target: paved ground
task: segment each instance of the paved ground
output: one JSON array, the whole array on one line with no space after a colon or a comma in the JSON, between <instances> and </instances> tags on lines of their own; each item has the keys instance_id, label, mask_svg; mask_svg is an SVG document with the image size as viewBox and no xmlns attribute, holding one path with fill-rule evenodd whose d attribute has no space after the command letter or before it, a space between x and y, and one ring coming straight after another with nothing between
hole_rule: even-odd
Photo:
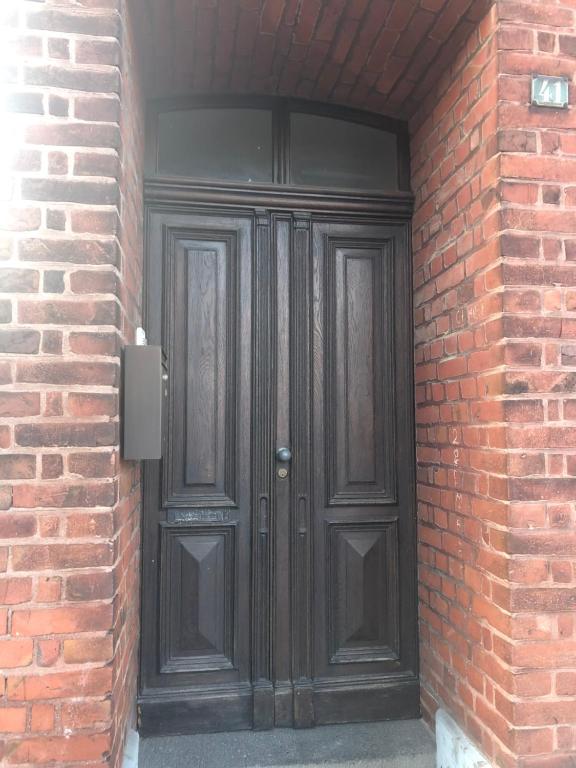
<instances>
[{"instance_id":1,"label":"paved ground","mask_svg":"<svg viewBox=\"0 0 576 768\"><path fill-rule=\"evenodd\" d=\"M139 768L313 768L317 766L328 768L435 768L435 747L431 731L419 720L379 723L320 727L308 730L281 729L268 732L246 732L153 738L140 740Z\"/></svg>"}]
</instances>

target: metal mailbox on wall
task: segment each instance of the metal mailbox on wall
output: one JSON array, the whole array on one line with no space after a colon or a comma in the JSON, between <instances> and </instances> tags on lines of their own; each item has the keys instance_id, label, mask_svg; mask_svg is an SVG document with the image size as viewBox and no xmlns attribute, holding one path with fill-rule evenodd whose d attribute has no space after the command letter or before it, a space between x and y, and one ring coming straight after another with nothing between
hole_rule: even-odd
<instances>
[{"instance_id":1,"label":"metal mailbox on wall","mask_svg":"<svg viewBox=\"0 0 576 768\"><path fill-rule=\"evenodd\" d=\"M123 458L129 460L158 459L162 458L162 424L164 372L161 346L145 346L136 345L124 347L123 416Z\"/></svg>"}]
</instances>

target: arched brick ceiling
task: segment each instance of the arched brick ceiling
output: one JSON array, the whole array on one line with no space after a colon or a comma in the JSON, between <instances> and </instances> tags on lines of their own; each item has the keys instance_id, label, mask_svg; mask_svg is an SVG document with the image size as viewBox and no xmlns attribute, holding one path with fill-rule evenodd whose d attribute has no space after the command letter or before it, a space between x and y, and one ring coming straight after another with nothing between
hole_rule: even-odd
<instances>
[{"instance_id":1,"label":"arched brick ceiling","mask_svg":"<svg viewBox=\"0 0 576 768\"><path fill-rule=\"evenodd\" d=\"M134 0L134 14L143 57L147 95L153 97L190 93L259 93L287 95L346 104L397 116L409 116L443 66L449 61L459 43L467 37L490 5L490 0Z\"/></svg>"}]
</instances>

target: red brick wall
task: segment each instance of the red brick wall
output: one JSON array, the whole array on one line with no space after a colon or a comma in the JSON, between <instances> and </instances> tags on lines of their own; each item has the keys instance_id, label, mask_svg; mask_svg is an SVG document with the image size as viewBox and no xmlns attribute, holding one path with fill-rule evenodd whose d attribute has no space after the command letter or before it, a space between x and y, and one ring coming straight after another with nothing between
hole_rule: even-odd
<instances>
[{"instance_id":1,"label":"red brick wall","mask_svg":"<svg viewBox=\"0 0 576 768\"><path fill-rule=\"evenodd\" d=\"M500 1L500 77L499 81L500 171L502 281L504 286L503 329L508 354L503 386L509 422L507 430L509 489L509 530L502 545L509 558L500 557L494 568L506 566L510 587L501 590L499 601L512 615L512 639L503 642L502 652L519 680L513 691L500 691L497 701L504 718L514 723L519 755L534 755L520 762L524 766L559 768L574 764L576 753L576 525L576 109L563 112L530 108L527 97L532 73L567 75L572 82L571 101L576 104L576 5L571 1L507 2Z\"/></svg>"},{"instance_id":2,"label":"red brick wall","mask_svg":"<svg viewBox=\"0 0 576 768\"><path fill-rule=\"evenodd\" d=\"M134 697L137 614L139 479L134 466L121 464L118 453L120 350L139 324L141 259L140 155L142 122L135 75L131 70L129 37L121 44L122 22L120 0L22 1L12 4L8 16L9 30L8 107L11 111L12 183L7 199L0 201L0 353L0 483L0 667L3 671L0 699L1 760L8 764L47 762L66 764L117 762Z\"/></svg>"},{"instance_id":3,"label":"red brick wall","mask_svg":"<svg viewBox=\"0 0 576 768\"><path fill-rule=\"evenodd\" d=\"M491 486L506 471L503 428L493 424L499 404L491 395L492 371L502 363L501 328L501 283L498 257L496 128L497 96L496 20L494 11L481 22L414 121L412 144L413 187L415 192L414 241L417 431L421 624L421 659L424 711L429 717L441 701L482 745L489 755L493 754L490 725L486 723L495 708L491 696L499 662L495 649L487 647L501 616L490 604L491 577L483 562L492 552L492 540L507 517L497 489Z\"/></svg>"},{"instance_id":4,"label":"red brick wall","mask_svg":"<svg viewBox=\"0 0 576 768\"><path fill-rule=\"evenodd\" d=\"M568 767L576 751L576 639L573 616L576 588L574 523L576 424L572 398L576 371L575 272L576 245L574 112L543 111L529 107L531 73L575 75L576 67L576 34L573 2L498 0L413 122L413 167L417 206L414 223L422 667L424 708L429 717L439 704L448 708L496 765Z\"/></svg>"},{"instance_id":5,"label":"red brick wall","mask_svg":"<svg viewBox=\"0 0 576 768\"><path fill-rule=\"evenodd\" d=\"M119 237L120 251L120 275L119 298L123 308L122 335L124 342L133 343L135 330L141 323L143 249L143 164L144 142L144 99L140 89L139 62L133 37L132 16L128 3L124 2L121 7L123 20L121 114L120 118L121 146L120 194L121 228ZM116 521L118 548L116 575L117 593L115 599L114 635L117 653L114 668L113 693L112 700L116 703L113 725L113 755L116 759L121 753L127 724L135 726L135 710L139 637L140 591L140 464L133 462L119 462L119 502L116 508Z\"/></svg>"}]
</instances>

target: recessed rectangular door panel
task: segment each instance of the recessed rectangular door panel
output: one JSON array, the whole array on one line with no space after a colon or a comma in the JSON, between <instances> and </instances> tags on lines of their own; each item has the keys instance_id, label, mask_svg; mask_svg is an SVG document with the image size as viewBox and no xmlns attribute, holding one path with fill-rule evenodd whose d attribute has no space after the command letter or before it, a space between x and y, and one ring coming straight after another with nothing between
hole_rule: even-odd
<instances>
[{"instance_id":1,"label":"recessed rectangular door panel","mask_svg":"<svg viewBox=\"0 0 576 768\"><path fill-rule=\"evenodd\" d=\"M395 433L393 419L395 392L393 383L392 262L393 255L390 241L364 242L360 239L329 237L325 242L325 277L327 334L324 345L326 401L326 459L328 472L330 505L394 503L395 498Z\"/></svg>"},{"instance_id":2,"label":"recessed rectangular door panel","mask_svg":"<svg viewBox=\"0 0 576 768\"><path fill-rule=\"evenodd\" d=\"M163 527L161 541L161 637L160 641L161 673L207 672L234 668L234 607L233 594L235 535L235 526L198 526L189 528Z\"/></svg>"},{"instance_id":3,"label":"recessed rectangular door panel","mask_svg":"<svg viewBox=\"0 0 576 768\"><path fill-rule=\"evenodd\" d=\"M187 228L168 229L165 234L164 268L167 347L174 352L169 357L169 412L170 428L167 435L168 448L163 479L164 505L234 506L236 502L237 461L236 428L238 400L237 375L237 356L239 324L238 289L238 233Z\"/></svg>"},{"instance_id":4,"label":"recessed rectangular door panel","mask_svg":"<svg viewBox=\"0 0 576 768\"><path fill-rule=\"evenodd\" d=\"M398 560L396 530L396 520L378 523L330 523L327 527L329 566L328 582L329 648L329 664L340 664L366 662L395 661L399 658L398 606Z\"/></svg>"}]
</instances>

